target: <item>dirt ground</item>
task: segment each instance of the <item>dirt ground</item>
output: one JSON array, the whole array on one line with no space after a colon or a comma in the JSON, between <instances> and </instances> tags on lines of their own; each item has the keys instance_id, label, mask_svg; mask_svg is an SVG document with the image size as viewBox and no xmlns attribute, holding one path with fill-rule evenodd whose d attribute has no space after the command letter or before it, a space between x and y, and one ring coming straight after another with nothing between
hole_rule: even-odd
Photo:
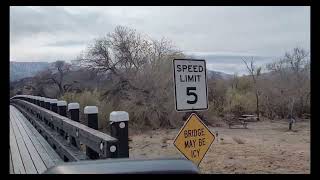
<instances>
[{"instance_id":1,"label":"dirt ground","mask_svg":"<svg viewBox=\"0 0 320 180\"><path fill-rule=\"evenodd\" d=\"M288 131L288 123L284 122L266 120L258 122L250 122L247 129L238 128L234 129L230 129L226 126L220 127L209 127L212 132L218 132L218 136L213 143L199 166L201 173L219 173L230 174L241 173L247 174L254 173L263 174L268 173L295 174L297 173L310 174L310 121L297 122L293 127L293 131ZM173 141L180 129L172 129L170 130L156 130L130 136L131 141L129 142L130 154L130 159L174 157L185 157L173 146Z\"/></svg>"}]
</instances>

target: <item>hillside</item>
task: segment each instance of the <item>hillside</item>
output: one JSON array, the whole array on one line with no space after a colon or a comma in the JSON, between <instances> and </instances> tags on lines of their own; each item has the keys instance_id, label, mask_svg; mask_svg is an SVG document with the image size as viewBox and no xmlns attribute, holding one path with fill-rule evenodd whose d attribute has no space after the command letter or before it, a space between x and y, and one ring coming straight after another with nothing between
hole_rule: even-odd
<instances>
[{"instance_id":1,"label":"hillside","mask_svg":"<svg viewBox=\"0 0 320 180\"><path fill-rule=\"evenodd\" d=\"M207 73L208 78L216 78L220 79L227 80L233 77L233 75L221 72L216 71L208 70L208 75Z\"/></svg>"},{"instance_id":2,"label":"hillside","mask_svg":"<svg viewBox=\"0 0 320 180\"><path fill-rule=\"evenodd\" d=\"M51 63L47 62L19 62L11 61L10 64L10 82L21 80L21 79L29 77L33 77L37 73L41 71L46 69L46 68L50 67ZM217 78L226 80L227 79L232 78L232 75L223 72L208 70L208 78ZM70 69L73 71L76 71L80 69L79 67L73 66L71 67L74 67Z\"/></svg>"}]
</instances>

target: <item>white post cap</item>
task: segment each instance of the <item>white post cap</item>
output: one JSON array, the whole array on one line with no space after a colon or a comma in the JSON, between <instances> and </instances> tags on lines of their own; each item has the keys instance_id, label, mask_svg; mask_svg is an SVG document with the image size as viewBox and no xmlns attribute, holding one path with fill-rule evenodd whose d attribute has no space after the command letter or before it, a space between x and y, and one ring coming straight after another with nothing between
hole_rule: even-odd
<instances>
[{"instance_id":1,"label":"white post cap","mask_svg":"<svg viewBox=\"0 0 320 180\"><path fill-rule=\"evenodd\" d=\"M95 106L86 106L84 109L84 114L97 114L98 112L98 108Z\"/></svg>"},{"instance_id":2,"label":"white post cap","mask_svg":"<svg viewBox=\"0 0 320 180\"><path fill-rule=\"evenodd\" d=\"M110 117L109 120L113 122L116 122L129 121L129 114L127 112L123 111L114 111L110 113Z\"/></svg>"},{"instance_id":3,"label":"white post cap","mask_svg":"<svg viewBox=\"0 0 320 180\"><path fill-rule=\"evenodd\" d=\"M68 111L72 109L79 109L80 108L79 103L69 103L68 106Z\"/></svg>"},{"instance_id":4,"label":"white post cap","mask_svg":"<svg viewBox=\"0 0 320 180\"><path fill-rule=\"evenodd\" d=\"M50 102L50 98L45 98L44 96L43 101L46 102Z\"/></svg>"},{"instance_id":5,"label":"white post cap","mask_svg":"<svg viewBox=\"0 0 320 180\"><path fill-rule=\"evenodd\" d=\"M67 102L62 100L57 102L57 106L66 106L67 104Z\"/></svg>"},{"instance_id":6,"label":"white post cap","mask_svg":"<svg viewBox=\"0 0 320 180\"><path fill-rule=\"evenodd\" d=\"M56 103L59 101L56 99L50 99L50 101L49 101L51 104Z\"/></svg>"}]
</instances>

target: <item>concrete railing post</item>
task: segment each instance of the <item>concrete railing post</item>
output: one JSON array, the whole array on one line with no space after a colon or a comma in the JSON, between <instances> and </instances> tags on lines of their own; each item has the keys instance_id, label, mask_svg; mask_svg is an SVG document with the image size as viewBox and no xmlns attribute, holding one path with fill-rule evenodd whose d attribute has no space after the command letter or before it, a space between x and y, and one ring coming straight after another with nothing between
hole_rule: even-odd
<instances>
[{"instance_id":1,"label":"concrete railing post","mask_svg":"<svg viewBox=\"0 0 320 180\"><path fill-rule=\"evenodd\" d=\"M117 138L118 140L118 147L119 145L118 156L120 158L127 158L129 157L129 153L128 134L128 127L129 115L127 112L123 111L114 111L110 113L110 116L109 121L110 119L111 136Z\"/></svg>"},{"instance_id":2,"label":"concrete railing post","mask_svg":"<svg viewBox=\"0 0 320 180\"><path fill-rule=\"evenodd\" d=\"M95 106L86 106L84 109L84 113L87 119L88 125L88 127L92 128L97 130L98 128L98 108ZM86 147L86 155L91 159L99 159L99 154L90 148L88 147Z\"/></svg>"},{"instance_id":3,"label":"concrete railing post","mask_svg":"<svg viewBox=\"0 0 320 180\"><path fill-rule=\"evenodd\" d=\"M57 108L58 114L63 115L61 116L67 117L67 102L65 101L58 101L57 104Z\"/></svg>"}]
</instances>

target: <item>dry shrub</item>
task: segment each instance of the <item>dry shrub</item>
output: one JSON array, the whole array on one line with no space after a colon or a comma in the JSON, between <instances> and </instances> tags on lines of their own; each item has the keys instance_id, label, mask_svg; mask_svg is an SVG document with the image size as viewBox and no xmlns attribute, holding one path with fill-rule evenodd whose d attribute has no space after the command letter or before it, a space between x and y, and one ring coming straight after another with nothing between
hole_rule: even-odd
<instances>
[{"instance_id":1,"label":"dry shrub","mask_svg":"<svg viewBox=\"0 0 320 180\"><path fill-rule=\"evenodd\" d=\"M176 58L186 58L181 52L175 48L171 41L164 39L156 40L138 32L134 29L122 26L117 26L113 32L109 33L105 37L94 40L88 47L79 57L82 66L88 69L95 71L108 73L109 81L102 91L101 97L106 101L111 104L114 110L128 111L130 118L129 123L135 128L153 129L163 127L173 127L179 123L179 115L175 112L174 103L174 99L172 77L172 60Z\"/></svg>"},{"instance_id":2,"label":"dry shrub","mask_svg":"<svg viewBox=\"0 0 320 180\"><path fill-rule=\"evenodd\" d=\"M241 92L235 89L230 89L232 88L228 89L226 97L228 102L225 109L225 112L230 112L236 115L240 115L244 113L255 113L256 109L256 105L255 102L256 102L254 93L252 92Z\"/></svg>"},{"instance_id":3,"label":"dry shrub","mask_svg":"<svg viewBox=\"0 0 320 180\"><path fill-rule=\"evenodd\" d=\"M86 125L87 125L87 122L85 117L83 113L83 110L85 106L97 106L98 108L98 126L99 130L107 131L109 126L109 115L112 111L112 107L110 103L105 103L107 102L102 101L100 91L99 93L96 89L92 91L90 91L86 90L80 93L70 93L70 92L63 94L65 95L60 98L67 101L68 103L75 102L79 103L80 107L80 122Z\"/></svg>"},{"instance_id":4,"label":"dry shrub","mask_svg":"<svg viewBox=\"0 0 320 180\"><path fill-rule=\"evenodd\" d=\"M114 107L119 110L123 110L128 112L130 116L130 123L134 129L147 129L168 128L177 127L182 124L182 115L175 111L174 102L174 95L172 89L172 80L171 73L172 69L170 60L174 59L170 57L162 59L163 62L159 62L156 66L144 66L144 70L138 73L134 80L133 78L131 81L135 86L139 90L125 89L121 89L122 92L126 94L126 98L116 98L116 94L112 101L116 104Z\"/></svg>"}]
</instances>

